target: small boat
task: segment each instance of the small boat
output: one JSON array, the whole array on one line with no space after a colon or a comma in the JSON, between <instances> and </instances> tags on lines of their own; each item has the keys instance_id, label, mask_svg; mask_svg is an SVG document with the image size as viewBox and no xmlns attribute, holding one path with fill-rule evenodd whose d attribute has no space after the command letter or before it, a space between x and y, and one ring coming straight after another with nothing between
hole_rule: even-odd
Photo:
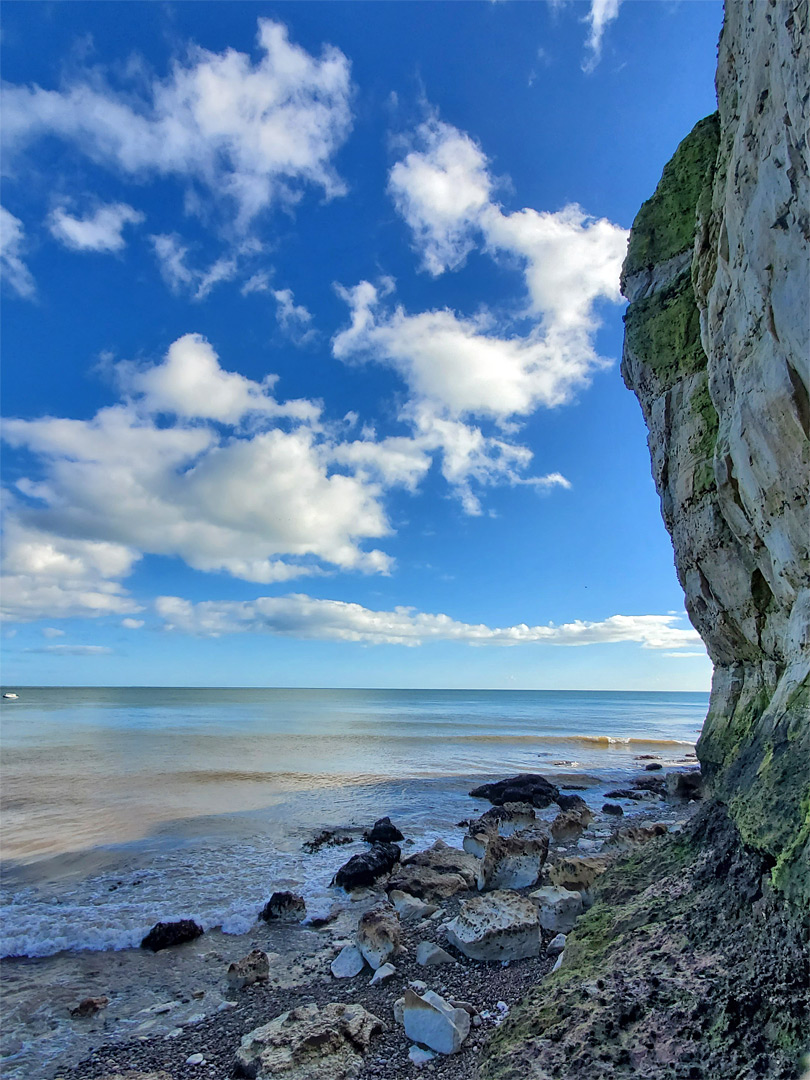
<instances>
[{"instance_id":1,"label":"small boat","mask_svg":"<svg viewBox=\"0 0 810 1080\"><path fill-rule=\"evenodd\" d=\"M7 692L2 695L4 699L18 699L18 694L11 692Z\"/></svg>"}]
</instances>

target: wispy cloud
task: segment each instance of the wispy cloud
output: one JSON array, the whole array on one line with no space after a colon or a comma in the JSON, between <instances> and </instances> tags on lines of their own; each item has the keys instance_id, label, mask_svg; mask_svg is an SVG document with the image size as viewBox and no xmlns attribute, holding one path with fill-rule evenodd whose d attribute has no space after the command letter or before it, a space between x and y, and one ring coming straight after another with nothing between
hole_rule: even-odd
<instances>
[{"instance_id":1,"label":"wispy cloud","mask_svg":"<svg viewBox=\"0 0 810 1080\"><path fill-rule=\"evenodd\" d=\"M35 648L31 648L24 650L25 652L55 655L74 656L92 656L113 654L114 650L108 646L88 645L78 645L60 644Z\"/></svg>"},{"instance_id":2,"label":"wispy cloud","mask_svg":"<svg viewBox=\"0 0 810 1080\"><path fill-rule=\"evenodd\" d=\"M64 245L76 251L107 253L117 253L127 245L122 232L125 226L140 224L145 220L144 214L127 204L116 203L98 206L93 212L82 218L71 215L65 206L56 207L48 217L48 226L52 235Z\"/></svg>"},{"instance_id":3,"label":"wispy cloud","mask_svg":"<svg viewBox=\"0 0 810 1080\"><path fill-rule=\"evenodd\" d=\"M0 271L2 271L2 278L13 291L23 298L30 299L36 294L36 286L31 273L23 260L25 248L25 231L21 221L4 208L0 206Z\"/></svg>"},{"instance_id":4,"label":"wispy cloud","mask_svg":"<svg viewBox=\"0 0 810 1080\"><path fill-rule=\"evenodd\" d=\"M590 28L586 45L589 55L583 63L583 70L590 73L595 69L601 59L602 43L607 26L618 17L619 10L622 0L591 0L589 11L584 21L588 23Z\"/></svg>"}]
</instances>

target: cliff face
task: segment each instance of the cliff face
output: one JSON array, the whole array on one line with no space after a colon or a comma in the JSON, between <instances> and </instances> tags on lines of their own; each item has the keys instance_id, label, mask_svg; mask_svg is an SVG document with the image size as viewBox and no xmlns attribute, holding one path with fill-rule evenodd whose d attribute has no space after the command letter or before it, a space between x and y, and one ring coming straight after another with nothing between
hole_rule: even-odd
<instances>
[{"instance_id":1,"label":"cliff face","mask_svg":"<svg viewBox=\"0 0 810 1080\"><path fill-rule=\"evenodd\" d=\"M710 708L697 752L713 794L727 806L744 842L770 858L774 885L800 904L810 903L810 517L808 507L810 387L810 61L807 44L810 21L807 0L733 0L728 4L719 50L717 84L719 113L700 122L678 148L652 198L641 208L633 227L621 285L629 301L622 374L639 399L648 428L653 471L690 617L703 638L715 666Z\"/></svg>"}]
</instances>

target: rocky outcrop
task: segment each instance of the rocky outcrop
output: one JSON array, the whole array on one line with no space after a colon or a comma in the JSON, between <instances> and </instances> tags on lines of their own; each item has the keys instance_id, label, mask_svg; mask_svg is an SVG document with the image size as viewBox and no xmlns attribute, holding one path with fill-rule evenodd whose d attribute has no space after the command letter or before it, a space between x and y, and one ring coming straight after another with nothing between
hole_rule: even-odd
<instances>
[{"instance_id":1,"label":"rocky outcrop","mask_svg":"<svg viewBox=\"0 0 810 1080\"><path fill-rule=\"evenodd\" d=\"M629 301L622 374L639 399L648 428L653 471L690 618L702 636L715 667L711 703L697 753L711 793L726 804L746 843L770 856L774 883L791 899L810 904L810 519L808 515L809 401L810 193L808 135L808 3L737 0L727 6L717 70L718 114L701 121L679 147L652 198L640 210L633 227L621 285Z\"/></svg>"},{"instance_id":2,"label":"rocky outcrop","mask_svg":"<svg viewBox=\"0 0 810 1080\"><path fill-rule=\"evenodd\" d=\"M142 940L139 946L143 949L155 952L194 940L205 932L203 928L192 919L184 919L171 922L157 922Z\"/></svg>"}]
</instances>

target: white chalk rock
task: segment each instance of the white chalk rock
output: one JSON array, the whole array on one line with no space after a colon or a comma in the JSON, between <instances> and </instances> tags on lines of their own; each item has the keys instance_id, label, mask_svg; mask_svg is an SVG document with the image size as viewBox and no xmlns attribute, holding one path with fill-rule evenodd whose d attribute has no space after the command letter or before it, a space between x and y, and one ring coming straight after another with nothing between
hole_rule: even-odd
<instances>
[{"instance_id":1,"label":"white chalk rock","mask_svg":"<svg viewBox=\"0 0 810 1080\"><path fill-rule=\"evenodd\" d=\"M376 970L370 981L369 985L374 985L384 981L394 975L396 972L394 965L390 963L385 963Z\"/></svg>"},{"instance_id":2,"label":"white chalk rock","mask_svg":"<svg viewBox=\"0 0 810 1080\"><path fill-rule=\"evenodd\" d=\"M549 943L546 949L547 955L558 955L564 950L566 942L566 935L562 933L558 933Z\"/></svg>"},{"instance_id":3,"label":"white chalk rock","mask_svg":"<svg viewBox=\"0 0 810 1080\"><path fill-rule=\"evenodd\" d=\"M439 946L431 942L422 940L418 943L416 954L416 962L423 966L435 966L450 963L455 963L454 958L445 950Z\"/></svg>"},{"instance_id":4,"label":"white chalk rock","mask_svg":"<svg viewBox=\"0 0 810 1080\"><path fill-rule=\"evenodd\" d=\"M364 959L356 945L347 944L331 963L330 969L334 977L340 979L353 977L361 972L365 964Z\"/></svg>"},{"instance_id":5,"label":"white chalk rock","mask_svg":"<svg viewBox=\"0 0 810 1080\"><path fill-rule=\"evenodd\" d=\"M400 951L400 923L395 909L387 902L375 906L363 914L359 922L356 938L356 945L362 955L372 968L376 970L386 962L390 956L395 955Z\"/></svg>"},{"instance_id":6,"label":"white chalk rock","mask_svg":"<svg viewBox=\"0 0 810 1080\"><path fill-rule=\"evenodd\" d=\"M447 940L471 959L491 961L511 960L540 955L540 927L537 908L528 898L517 893L501 890L475 897L462 903L459 913L447 926Z\"/></svg>"},{"instance_id":7,"label":"white chalk rock","mask_svg":"<svg viewBox=\"0 0 810 1080\"><path fill-rule=\"evenodd\" d=\"M421 997L409 988L406 990L403 1011L403 1020L406 1036L413 1041L421 1044L439 1053L449 1055L459 1051L470 1030L470 1015L463 1009L454 1008L435 992L428 990Z\"/></svg>"},{"instance_id":8,"label":"white chalk rock","mask_svg":"<svg viewBox=\"0 0 810 1080\"><path fill-rule=\"evenodd\" d=\"M580 892L566 889L560 886L547 886L534 891L528 896L537 907L540 925L546 930L564 934L573 929L576 921L583 911L583 898Z\"/></svg>"}]
</instances>

